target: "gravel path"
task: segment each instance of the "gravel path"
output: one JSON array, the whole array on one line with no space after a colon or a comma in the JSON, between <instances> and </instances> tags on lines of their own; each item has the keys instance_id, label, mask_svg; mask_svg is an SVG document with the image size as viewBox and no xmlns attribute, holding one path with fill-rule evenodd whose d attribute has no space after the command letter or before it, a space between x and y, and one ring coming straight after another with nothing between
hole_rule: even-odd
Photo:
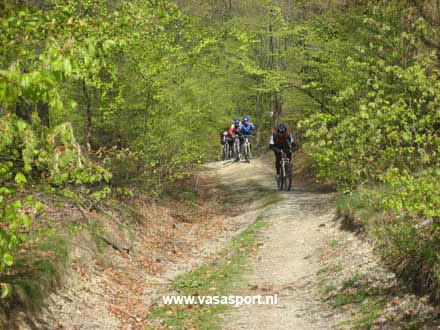
<instances>
[{"instance_id":1,"label":"gravel path","mask_svg":"<svg viewBox=\"0 0 440 330\"><path fill-rule=\"evenodd\" d=\"M223 324L223 329L329 329L336 321L331 312L323 310L317 294L315 285L310 285L309 281L322 266L319 259L318 252L328 241L329 234L338 230L333 220L335 215L333 205L334 195L308 191L294 188L292 192L282 192L283 200L263 210L261 216L270 224L261 239L257 255L252 262L246 275L247 289L243 289L243 295L272 295L277 294L279 302L275 305L248 305L237 308L227 315ZM217 175L223 183L227 183L233 189L244 189L253 190L267 189L276 190L276 185L272 169L262 162L256 160L249 164L239 164L227 165L219 168Z\"/></svg>"}]
</instances>

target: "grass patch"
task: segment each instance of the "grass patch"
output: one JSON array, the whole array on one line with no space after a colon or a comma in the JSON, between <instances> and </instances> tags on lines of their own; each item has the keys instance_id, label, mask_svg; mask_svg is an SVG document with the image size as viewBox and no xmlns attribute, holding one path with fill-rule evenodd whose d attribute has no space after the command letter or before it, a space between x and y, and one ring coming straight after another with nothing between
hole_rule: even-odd
<instances>
[{"instance_id":1,"label":"grass patch","mask_svg":"<svg viewBox=\"0 0 440 330\"><path fill-rule=\"evenodd\" d=\"M337 290L337 289L336 285L332 284L327 284L324 289L325 290L323 290L325 294L328 294L332 292Z\"/></svg>"},{"instance_id":2,"label":"grass patch","mask_svg":"<svg viewBox=\"0 0 440 330\"><path fill-rule=\"evenodd\" d=\"M256 246L258 234L268 225L259 217L256 222L232 240L230 246L224 251L221 259L217 261L203 266L189 273L176 278L172 285L174 292L170 294L185 296L194 296L198 295L203 296L225 296L233 294L243 285L242 276L245 270L249 256ZM150 320L159 320L162 326L167 328L188 329L216 329L220 321L220 315L229 307L225 305L164 305L153 310L149 316Z\"/></svg>"},{"instance_id":3,"label":"grass patch","mask_svg":"<svg viewBox=\"0 0 440 330\"><path fill-rule=\"evenodd\" d=\"M386 298L378 296L374 296L367 299L360 307L360 315L355 325L359 328L367 329L371 329L382 311L386 304Z\"/></svg>"},{"instance_id":4,"label":"grass patch","mask_svg":"<svg viewBox=\"0 0 440 330\"><path fill-rule=\"evenodd\" d=\"M353 192L346 195L342 195L337 201L336 203L338 215L342 217L343 219L342 225L344 229L357 232L362 231L369 225L369 220L373 217L383 212L378 202L370 198L367 192Z\"/></svg>"},{"instance_id":5,"label":"grass patch","mask_svg":"<svg viewBox=\"0 0 440 330\"><path fill-rule=\"evenodd\" d=\"M103 254L108 245L102 238L102 234L101 229L97 221L92 219L91 218L88 227L88 229L94 240L99 253Z\"/></svg>"},{"instance_id":6,"label":"grass patch","mask_svg":"<svg viewBox=\"0 0 440 330\"><path fill-rule=\"evenodd\" d=\"M341 286L337 287L334 283L328 284L326 280L322 283L323 287L322 292L327 296L326 300L330 302L330 305L337 309L343 308L345 306L350 306L350 308L356 308L355 318L346 322L351 328L368 329L372 327L379 316L381 311L386 304L387 299L386 295L381 293L379 289L370 287L363 274L356 274L344 281Z\"/></svg>"},{"instance_id":7,"label":"grass patch","mask_svg":"<svg viewBox=\"0 0 440 330\"><path fill-rule=\"evenodd\" d=\"M318 270L317 275L322 274L337 273L342 271L343 269L343 267L341 263L339 262L336 264L335 264L323 267L322 268Z\"/></svg>"},{"instance_id":8,"label":"grass patch","mask_svg":"<svg viewBox=\"0 0 440 330\"><path fill-rule=\"evenodd\" d=\"M20 252L16 257L16 262L13 269L8 270L1 274L0 281L12 284L12 292L11 296L0 301L0 326L5 326L14 315L16 311L22 311L26 313L35 313L42 307L45 298L59 283L65 265L68 259L67 241L54 230L50 229L42 229L33 234L25 250Z\"/></svg>"},{"instance_id":9,"label":"grass patch","mask_svg":"<svg viewBox=\"0 0 440 330\"><path fill-rule=\"evenodd\" d=\"M261 201L260 208L265 208L263 207L269 206L280 201L284 199L283 195L282 197L277 191L266 187L259 186L255 187L252 187L252 189L246 188L241 189L243 190L237 191L233 191L231 196L238 201L242 202L246 202L246 204L249 204L249 201Z\"/></svg>"},{"instance_id":10,"label":"grass patch","mask_svg":"<svg viewBox=\"0 0 440 330\"><path fill-rule=\"evenodd\" d=\"M265 191L265 193L262 199L261 206L261 208L265 208L267 207L275 204L282 201L284 198L282 195L275 191L269 190L271 191Z\"/></svg>"},{"instance_id":11,"label":"grass patch","mask_svg":"<svg viewBox=\"0 0 440 330\"><path fill-rule=\"evenodd\" d=\"M339 244L339 241L335 239L332 239L329 244L331 245L329 246L333 249L336 249Z\"/></svg>"}]
</instances>

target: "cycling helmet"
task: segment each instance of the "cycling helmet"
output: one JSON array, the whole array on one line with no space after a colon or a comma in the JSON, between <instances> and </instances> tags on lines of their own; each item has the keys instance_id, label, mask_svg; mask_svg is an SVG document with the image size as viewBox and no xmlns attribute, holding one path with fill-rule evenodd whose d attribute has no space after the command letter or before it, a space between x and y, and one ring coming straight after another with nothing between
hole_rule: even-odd
<instances>
[{"instance_id":1,"label":"cycling helmet","mask_svg":"<svg viewBox=\"0 0 440 330\"><path fill-rule=\"evenodd\" d=\"M283 133L287 132L287 129L284 123L280 123L277 128L278 133Z\"/></svg>"},{"instance_id":2,"label":"cycling helmet","mask_svg":"<svg viewBox=\"0 0 440 330\"><path fill-rule=\"evenodd\" d=\"M245 122L250 121L250 117L247 115L246 114L243 118L243 122Z\"/></svg>"},{"instance_id":3,"label":"cycling helmet","mask_svg":"<svg viewBox=\"0 0 440 330\"><path fill-rule=\"evenodd\" d=\"M236 126L240 125L241 121L240 118L236 118L234 119L234 123Z\"/></svg>"}]
</instances>

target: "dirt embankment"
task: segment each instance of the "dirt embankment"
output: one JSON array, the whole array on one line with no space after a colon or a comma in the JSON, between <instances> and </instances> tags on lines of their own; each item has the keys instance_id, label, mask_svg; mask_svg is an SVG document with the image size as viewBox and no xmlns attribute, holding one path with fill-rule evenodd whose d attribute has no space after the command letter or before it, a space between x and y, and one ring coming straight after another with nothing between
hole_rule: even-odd
<instances>
[{"instance_id":1,"label":"dirt embankment","mask_svg":"<svg viewBox=\"0 0 440 330\"><path fill-rule=\"evenodd\" d=\"M176 276L200 265L225 246L236 232L247 226L240 215L241 203L231 198L231 194L219 187L214 175L201 172L196 183L191 181L178 195L159 202L140 199L105 206L99 211L88 212L73 206L60 207L60 205L49 204L47 215L60 224L59 229L68 247L68 262L59 271L62 277L44 290L52 292L41 301L41 306L15 306L5 320L6 328L31 329L144 329L149 307ZM17 302L24 304L26 299L17 298Z\"/></svg>"}]
</instances>

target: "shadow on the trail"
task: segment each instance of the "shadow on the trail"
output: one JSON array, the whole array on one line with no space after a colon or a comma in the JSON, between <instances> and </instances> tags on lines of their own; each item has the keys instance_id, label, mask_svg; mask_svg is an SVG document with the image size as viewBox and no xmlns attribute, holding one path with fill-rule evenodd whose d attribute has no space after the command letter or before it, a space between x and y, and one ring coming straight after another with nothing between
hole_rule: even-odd
<instances>
[{"instance_id":1,"label":"shadow on the trail","mask_svg":"<svg viewBox=\"0 0 440 330\"><path fill-rule=\"evenodd\" d=\"M332 185L328 184L319 184L314 183L310 184L305 184L297 186L296 187L293 183L291 191L306 192L311 193L322 194L326 194L333 193L337 192L336 188Z\"/></svg>"},{"instance_id":2,"label":"shadow on the trail","mask_svg":"<svg viewBox=\"0 0 440 330\"><path fill-rule=\"evenodd\" d=\"M319 195L322 194L330 194L338 192L335 190L333 186L329 185L323 185L311 184L313 185L295 186L293 184L291 190L287 191L283 190L284 191L278 190L278 191L283 194L291 194L310 193ZM277 191L276 187L275 188Z\"/></svg>"},{"instance_id":3,"label":"shadow on the trail","mask_svg":"<svg viewBox=\"0 0 440 330\"><path fill-rule=\"evenodd\" d=\"M278 195L285 197L285 199L283 207L295 209L301 212L315 216L322 216L333 212L338 195L334 193L334 190L330 190L330 194L326 190L319 187L301 187L299 188L294 188L290 191L279 191Z\"/></svg>"}]
</instances>

